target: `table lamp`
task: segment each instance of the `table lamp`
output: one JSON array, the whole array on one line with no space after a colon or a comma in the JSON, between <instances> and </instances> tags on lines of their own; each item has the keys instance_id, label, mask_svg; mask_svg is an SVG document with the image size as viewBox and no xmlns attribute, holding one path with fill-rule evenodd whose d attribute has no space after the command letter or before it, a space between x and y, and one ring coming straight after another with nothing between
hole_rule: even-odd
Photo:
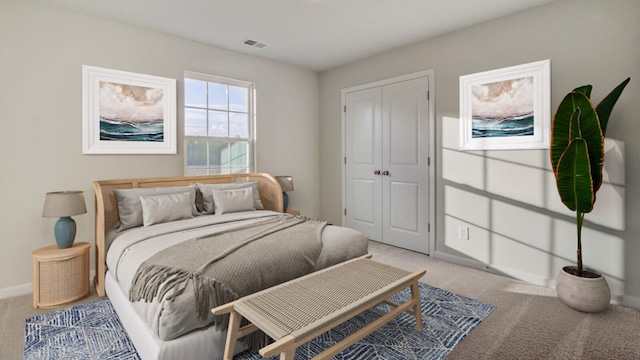
<instances>
[{"instance_id":1,"label":"table lamp","mask_svg":"<svg viewBox=\"0 0 640 360\"><path fill-rule=\"evenodd\" d=\"M72 246L75 238L76 230L76 223L70 216L86 213L86 208L83 191L61 191L59 192L50 192L46 194L42 217L57 217L61 218L55 223L54 231L56 242L60 249L68 248Z\"/></svg>"},{"instance_id":2,"label":"table lamp","mask_svg":"<svg viewBox=\"0 0 640 360\"><path fill-rule=\"evenodd\" d=\"M281 187L283 192L283 210L285 213L288 207L289 197L288 199L287 191L293 191L294 189L292 176L276 176L276 178L280 184Z\"/></svg>"}]
</instances>

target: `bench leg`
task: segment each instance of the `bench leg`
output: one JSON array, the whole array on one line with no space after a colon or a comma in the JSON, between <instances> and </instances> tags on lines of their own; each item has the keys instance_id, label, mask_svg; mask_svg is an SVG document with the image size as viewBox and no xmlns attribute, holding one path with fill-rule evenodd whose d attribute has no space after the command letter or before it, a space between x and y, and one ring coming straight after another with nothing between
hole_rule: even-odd
<instances>
[{"instance_id":1,"label":"bench leg","mask_svg":"<svg viewBox=\"0 0 640 360\"><path fill-rule=\"evenodd\" d=\"M423 332L422 320L420 302L420 296L418 283L416 280L411 286L412 301L415 301L414 310L414 315L416 323L416 329L421 332Z\"/></svg>"},{"instance_id":2,"label":"bench leg","mask_svg":"<svg viewBox=\"0 0 640 360\"><path fill-rule=\"evenodd\" d=\"M294 360L296 349L296 347L294 347L283 351L280 355L280 360Z\"/></svg>"},{"instance_id":3,"label":"bench leg","mask_svg":"<svg viewBox=\"0 0 640 360\"><path fill-rule=\"evenodd\" d=\"M240 325L241 315L235 311L231 311L230 314L229 324L223 360L232 360L235 350L236 342L239 336L238 332Z\"/></svg>"}]
</instances>

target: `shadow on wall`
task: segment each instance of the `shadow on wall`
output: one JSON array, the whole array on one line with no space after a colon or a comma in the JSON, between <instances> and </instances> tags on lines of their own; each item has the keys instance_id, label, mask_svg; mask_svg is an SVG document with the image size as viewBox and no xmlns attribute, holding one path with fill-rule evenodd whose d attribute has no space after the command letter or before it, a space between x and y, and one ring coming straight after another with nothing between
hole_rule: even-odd
<instances>
[{"instance_id":1,"label":"shadow on wall","mask_svg":"<svg viewBox=\"0 0 640 360\"><path fill-rule=\"evenodd\" d=\"M442 173L444 188L444 244L505 274L540 285L554 286L557 273L565 266L575 264L577 243L576 236L575 215L563 205L559 198L550 164L548 150L506 150L459 151L459 118L442 117ZM607 278L614 300L621 301L624 290L624 241L622 236L625 226L624 144L620 141L606 138L605 143L605 157L604 180L593 211L585 216L583 231L583 258L585 266L599 270ZM468 228L468 240L464 235L464 228Z\"/></svg>"}]
</instances>

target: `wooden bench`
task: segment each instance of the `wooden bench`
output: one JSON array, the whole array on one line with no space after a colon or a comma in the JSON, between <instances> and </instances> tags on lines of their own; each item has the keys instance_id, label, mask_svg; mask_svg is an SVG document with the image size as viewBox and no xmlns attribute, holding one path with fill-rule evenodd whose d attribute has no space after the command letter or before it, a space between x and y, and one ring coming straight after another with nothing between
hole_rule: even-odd
<instances>
[{"instance_id":1,"label":"wooden bench","mask_svg":"<svg viewBox=\"0 0 640 360\"><path fill-rule=\"evenodd\" d=\"M280 360L294 360L296 348L364 311L381 303L385 303L395 308L318 355L315 359L329 359L398 316L404 311L415 317L417 330L422 331L418 279L425 274L425 270L410 272L370 260L371 254L348 261L242 298L210 310L216 315L230 313L229 325L224 356L224 360L232 360L237 340L260 329L276 341L258 351L264 358L280 353ZM395 304L386 298L408 287L411 287L411 299L403 304ZM247 326L239 327L242 316L250 322Z\"/></svg>"}]
</instances>

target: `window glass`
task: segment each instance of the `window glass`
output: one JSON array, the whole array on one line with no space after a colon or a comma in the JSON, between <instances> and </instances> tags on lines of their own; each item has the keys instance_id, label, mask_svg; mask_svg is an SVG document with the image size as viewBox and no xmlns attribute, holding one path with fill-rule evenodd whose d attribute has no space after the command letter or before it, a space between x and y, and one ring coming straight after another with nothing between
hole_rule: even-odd
<instances>
[{"instance_id":1,"label":"window glass","mask_svg":"<svg viewBox=\"0 0 640 360\"><path fill-rule=\"evenodd\" d=\"M206 108L207 104L207 83L203 81L191 79L185 79L185 106L192 107L197 107Z\"/></svg>"},{"instance_id":2,"label":"window glass","mask_svg":"<svg viewBox=\"0 0 640 360\"><path fill-rule=\"evenodd\" d=\"M248 89L234 86L229 86L229 110L233 111L242 112L248 112Z\"/></svg>"},{"instance_id":3,"label":"window glass","mask_svg":"<svg viewBox=\"0 0 640 360\"><path fill-rule=\"evenodd\" d=\"M245 173L253 171L253 161L252 156L254 149L253 124L255 107L253 107L255 94L253 84L234 80L224 79L206 75L185 72L184 103L185 165L185 174L190 175Z\"/></svg>"},{"instance_id":4,"label":"window glass","mask_svg":"<svg viewBox=\"0 0 640 360\"><path fill-rule=\"evenodd\" d=\"M186 108L185 111L185 136L207 136L207 114L205 110Z\"/></svg>"},{"instance_id":5,"label":"window glass","mask_svg":"<svg viewBox=\"0 0 640 360\"><path fill-rule=\"evenodd\" d=\"M205 141L189 140L187 142L187 166L196 166L207 167L207 155L206 151L207 147L207 143Z\"/></svg>"},{"instance_id":6,"label":"window glass","mask_svg":"<svg viewBox=\"0 0 640 360\"><path fill-rule=\"evenodd\" d=\"M209 141L209 166L212 168L220 167L223 165L229 165L229 142Z\"/></svg>"},{"instance_id":7,"label":"window glass","mask_svg":"<svg viewBox=\"0 0 640 360\"><path fill-rule=\"evenodd\" d=\"M230 147L230 157L229 162L230 166L235 167L244 167L248 166L247 160L248 148L248 143L244 142L235 142Z\"/></svg>"},{"instance_id":8,"label":"window glass","mask_svg":"<svg viewBox=\"0 0 640 360\"><path fill-rule=\"evenodd\" d=\"M228 112L216 111L212 111L208 111L209 115L209 121L208 136L213 137L228 137Z\"/></svg>"},{"instance_id":9,"label":"window glass","mask_svg":"<svg viewBox=\"0 0 640 360\"><path fill-rule=\"evenodd\" d=\"M229 137L242 138L247 138L249 130L249 123L248 114L244 113L229 113Z\"/></svg>"},{"instance_id":10,"label":"window glass","mask_svg":"<svg viewBox=\"0 0 640 360\"><path fill-rule=\"evenodd\" d=\"M223 84L208 82L208 107L211 109L228 110L228 106L227 91L228 85Z\"/></svg>"}]
</instances>

